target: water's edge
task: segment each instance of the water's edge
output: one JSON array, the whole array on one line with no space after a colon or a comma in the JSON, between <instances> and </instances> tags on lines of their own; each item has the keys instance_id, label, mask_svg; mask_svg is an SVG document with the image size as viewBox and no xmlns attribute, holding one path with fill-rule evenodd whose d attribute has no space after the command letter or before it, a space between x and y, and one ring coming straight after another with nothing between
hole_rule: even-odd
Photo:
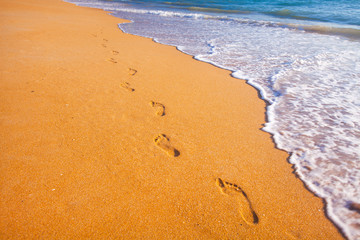
<instances>
[{"instance_id":1,"label":"water's edge","mask_svg":"<svg viewBox=\"0 0 360 240\"><path fill-rule=\"evenodd\" d=\"M345 239L349 239L346 234L343 228L341 228L341 221L334 216L331 218L328 212L329 208L328 204L325 197L322 197L313 190L310 185L306 184L305 180L302 179L300 175L297 171L298 166L290 161L291 157L293 153L280 148L276 142L274 136L275 134L262 128L258 129L269 134L273 143L275 148L288 154L287 162L292 165L293 173L296 178L300 179L303 184L304 188L314 195L322 200L325 217L335 226L338 231L343 237ZM193 60L204 62L213 66L214 67L232 72L229 75L234 78L239 80L244 81L254 89L256 90L259 99L265 102L265 122L263 125L264 128L266 123L269 123L268 108L272 106L270 102L263 97L263 91L261 87L256 87L257 84L253 83L249 80L235 77L234 74L237 71L232 71L224 67L218 66L211 62L199 59L194 56L183 51L177 46L165 44L159 42L154 38L128 33L124 31L120 26L124 24L130 24L134 22L131 20L125 19L130 22L122 23L118 24L119 29L125 34L129 34L135 36L147 38L158 44L175 47L174 48L182 53L192 57ZM112 12L109 12L109 16L110 15L115 17Z\"/></svg>"},{"instance_id":2,"label":"water's edge","mask_svg":"<svg viewBox=\"0 0 360 240\"><path fill-rule=\"evenodd\" d=\"M214 67L232 72L229 75L233 78L243 81L254 89L255 89L258 95L259 100L265 101L265 123L263 124L263 128L258 129L269 134L273 143L275 148L288 154L287 161L292 167L294 176L300 180L303 184L304 188L315 196L322 200L325 217L333 224L344 239L349 239L346 234L343 228L341 228L341 221L334 216L331 218L328 212L329 207L325 197L322 197L305 182L297 171L298 166L296 164L292 163L290 159L293 154L292 152L289 152L279 147L275 140L274 133L265 130L264 128L266 123L269 123L268 108L272 106L270 102L264 98L263 93L263 89L255 83L251 83L251 81L246 79L236 77L233 75L237 72L226 68L227 67L222 67L215 64L213 62L202 60L194 56L183 51L177 46L168 44L164 44L156 40L155 38L129 33L122 29L120 25L130 24L134 21L127 19L122 19L130 22L120 23L118 24L119 30L121 30L124 34L128 34L139 37L147 38L158 44L175 47L174 48L182 53L192 57L192 59L212 65ZM112 12L106 11L109 15L119 18Z\"/></svg>"},{"instance_id":3,"label":"water's edge","mask_svg":"<svg viewBox=\"0 0 360 240\"><path fill-rule=\"evenodd\" d=\"M276 141L276 137L274 133L269 130L264 129L267 123L270 123L269 110L273 105L264 97L265 93L261 86L257 86L257 84L245 78L236 77L236 71L233 71L222 66L217 65L214 63L200 58L181 50L179 46L168 44L162 43L158 41L153 37L148 37L131 33L128 33L121 28L121 25L132 23L134 21L125 19L130 22L118 24L119 29L124 33L132 35L137 36L148 38L155 42L160 44L175 47L179 51L185 54L191 56L195 60L207 63L215 67L226 70L232 72L230 75L234 78L245 81L245 82L256 90L259 98L265 102L265 123L263 124L263 128L258 129L260 130L269 133L274 144L274 148L275 148L288 153L287 162L291 164L294 170L293 172L296 178L299 178L302 182L305 188L309 191L315 196L321 198L324 205L325 214L326 218L330 220L338 230L341 235L346 239L349 239L350 234L346 230L346 225L338 218L336 214L332 214L332 211L330 205L331 199L327 199L325 196L321 196L321 193L316 191L311 185L306 183L306 180L302 178L302 173L298 170L301 166L297 162L293 163L291 160L293 153L282 149ZM110 15L118 18L123 19L116 16L114 12L103 10Z\"/></svg>"}]
</instances>

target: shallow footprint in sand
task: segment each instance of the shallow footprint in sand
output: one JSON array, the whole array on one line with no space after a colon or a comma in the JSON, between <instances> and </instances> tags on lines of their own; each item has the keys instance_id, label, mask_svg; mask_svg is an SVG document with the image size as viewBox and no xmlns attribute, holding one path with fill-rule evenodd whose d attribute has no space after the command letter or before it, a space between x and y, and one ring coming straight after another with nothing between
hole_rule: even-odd
<instances>
[{"instance_id":1,"label":"shallow footprint in sand","mask_svg":"<svg viewBox=\"0 0 360 240\"><path fill-rule=\"evenodd\" d=\"M130 87L130 84L127 82L125 82L121 84L121 87L131 92L135 91L135 89Z\"/></svg>"},{"instance_id":2,"label":"shallow footprint in sand","mask_svg":"<svg viewBox=\"0 0 360 240\"><path fill-rule=\"evenodd\" d=\"M285 234L291 239L292 239L296 240L301 239L301 235L298 233L297 233L290 231L286 231Z\"/></svg>"},{"instance_id":3,"label":"shallow footprint in sand","mask_svg":"<svg viewBox=\"0 0 360 240\"><path fill-rule=\"evenodd\" d=\"M117 63L117 61L113 58L109 58L108 61L113 63Z\"/></svg>"},{"instance_id":4,"label":"shallow footprint in sand","mask_svg":"<svg viewBox=\"0 0 360 240\"><path fill-rule=\"evenodd\" d=\"M118 51L114 50L112 50L113 55L118 55L120 53Z\"/></svg>"},{"instance_id":5,"label":"shallow footprint in sand","mask_svg":"<svg viewBox=\"0 0 360 240\"><path fill-rule=\"evenodd\" d=\"M134 76L137 72L137 70L131 68L127 69L129 70L129 74L132 76Z\"/></svg>"},{"instance_id":6,"label":"shallow footprint in sand","mask_svg":"<svg viewBox=\"0 0 360 240\"><path fill-rule=\"evenodd\" d=\"M103 39L103 41L102 45L105 49L107 47L106 43L109 41L107 39Z\"/></svg>"},{"instance_id":7,"label":"shallow footprint in sand","mask_svg":"<svg viewBox=\"0 0 360 240\"><path fill-rule=\"evenodd\" d=\"M168 138L163 134L159 134L158 136L154 138L155 145L162 149L165 152L170 156L176 157L180 155L180 152L173 147L171 145Z\"/></svg>"},{"instance_id":8,"label":"shallow footprint in sand","mask_svg":"<svg viewBox=\"0 0 360 240\"><path fill-rule=\"evenodd\" d=\"M151 101L150 100L150 105L155 108L156 108L156 114L159 116L164 116L165 114L165 106L162 104L157 102Z\"/></svg>"},{"instance_id":9,"label":"shallow footprint in sand","mask_svg":"<svg viewBox=\"0 0 360 240\"><path fill-rule=\"evenodd\" d=\"M251 203L246 194L241 188L235 184L230 183L222 180L223 179L217 178L216 180L216 184L220 189L222 193L231 196L235 198L239 201L240 207L240 214L244 221L249 225L253 225L258 223L259 221L258 217L255 212L252 208Z\"/></svg>"}]
</instances>

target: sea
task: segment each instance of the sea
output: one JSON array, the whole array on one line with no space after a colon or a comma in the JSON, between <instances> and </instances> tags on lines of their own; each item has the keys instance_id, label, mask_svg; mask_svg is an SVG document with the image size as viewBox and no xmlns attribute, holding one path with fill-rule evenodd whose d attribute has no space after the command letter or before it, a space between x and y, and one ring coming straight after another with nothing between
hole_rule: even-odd
<instances>
[{"instance_id":1,"label":"sea","mask_svg":"<svg viewBox=\"0 0 360 240\"><path fill-rule=\"evenodd\" d=\"M175 46L179 50L197 59L231 71L234 78L245 80L259 91L262 99L267 103L267 121L262 130L271 133L276 147L290 153L289 161L294 165L295 172L310 190L325 201L327 215L348 239L360 240L360 210L353 206L360 203L360 0L66 0L79 5L103 9L120 18L131 20L131 23L118 24L123 32L151 38L158 43Z\"/></svg>"}]
</instances>

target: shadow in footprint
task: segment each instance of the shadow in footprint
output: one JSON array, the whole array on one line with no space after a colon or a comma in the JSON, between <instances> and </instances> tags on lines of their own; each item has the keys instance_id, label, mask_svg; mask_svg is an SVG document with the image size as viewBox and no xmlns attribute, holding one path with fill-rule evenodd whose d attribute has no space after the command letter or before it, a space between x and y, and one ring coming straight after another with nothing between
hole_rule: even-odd
<instances>
[{"instance_id":1,"label":"shadow in footprint","mask_svg":"<svg viewBox=\"0 0 360 240\"><path fill-rule=\"evenodd\" d=\"M240 207L240 214L244 221L249 225L253 225L258 224L259 220L258 216L252 208L252 207L251 203L246 194L241 188L235 184L230 183L222 180L223 179L217 178L216 180L216 184L220 189L222 193L231 196L235 198L239 201Z\"/></svg>"},{"instance_id":2,"label":"shadow in footprint","mask_svg":"<svg viewBox=\"0 0 360 240\"><path fill-rule=\"evenodd\" d=\"M160 134L154 138L155 145L157 146L169 155L169 156L176 157L180 155L180 152L171 145L169 139L164 134Z\"/></svg>"},{"instance_id":3,"label":"shadow in footprint","mask_svg":"<svg viewBox=\"0 0 360 240\"><path fill-rule=\"evenodd\" d=\"M151 101L150 100L150 105L155 108L156 108L156 114L159 116L164 116L165 114L165 106L162 104L157 102Z\"/></svg>"},{"instance_id":4,"label":"shadow in footprint","mask_svg":"<svg viewBox=\"0 0 360 240\"><path fill-rule=\"evenodd\" d=\"M127 82L125 82L121 84L121 87L131 92L135 91L135 89L130 87L130 84Z\"/></svg>"}]
</instances>

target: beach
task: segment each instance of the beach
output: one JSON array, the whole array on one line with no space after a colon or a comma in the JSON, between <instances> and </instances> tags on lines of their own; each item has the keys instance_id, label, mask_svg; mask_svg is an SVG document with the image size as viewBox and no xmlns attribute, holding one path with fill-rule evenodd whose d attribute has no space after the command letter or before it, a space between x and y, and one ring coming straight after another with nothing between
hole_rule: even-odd
<instances>
[{"instance_id":1,"label":"beach","mask_svg":"<svg viewBox=\"0 0 360 240\"><path fill-rule=\"evenodd\" d=\"M266 103L260 99L258 91L244 81L231 77L230 72L196 60L172 47L155 43L150 39L123 33L116 25L122 21L101 10L80 7L57 0L42 1L38 0L0 1L1 35L0 54L1 160L1 205L0 238L5 239L249 239L343 239L341 233L326 216L323 201L310 192L293 172L292 165L288 163L289 153L276 149L271 135L261 130L266 121L265 117Z\"/></svg>"}]
</instances>

